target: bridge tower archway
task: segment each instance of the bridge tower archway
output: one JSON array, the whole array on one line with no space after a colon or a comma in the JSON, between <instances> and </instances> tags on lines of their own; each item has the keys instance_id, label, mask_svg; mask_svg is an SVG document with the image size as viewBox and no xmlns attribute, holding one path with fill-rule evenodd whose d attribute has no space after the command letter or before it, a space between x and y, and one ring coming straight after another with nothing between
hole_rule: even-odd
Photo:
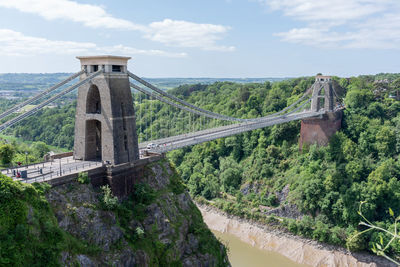
<instances>
[{"instance_id":1,"label":"bridge tower archway","mask_svg":"<svg viewBox=\"0 0 400 267\"><path fill-rule=\"evenodd\" d=\"M132 97L127 69L127 62L130 58L129 57L107 56L91 56L87 57L77 57L81 62L81 68L87 71L81 75L80 80L84 79L89 75L99 70L103 72L89 82L79 86L78 92L75 127L74 154L74 159L89 160L100 160L115 165L134 161L139 159L138 139L137 138L135 116Z\"/></svg>"},{"instance_id":2,"label":"bridge tower archway","mask_svg":"<svg viewBox=\"0 0 400 267\"><path fill-rule=\"evenodd\" d=\"M86 123L86 129L85 158L87 160L102 160L102 125L100 121L98 120L87 120Z\"/></svg>"},{"instance_id":3,"label":"bridge tower archway","mask_svg":"<svg viewBox=\"0 0 400 267\"><path fill-rule=\"evenodd\" d=\"M332 77L330 76L317 75L315 78L314 89L313 87L311 106L311 110L315 112L316 112L320 111L323 107L324 110L328 112L332 112L334 109L334 105L333 86Z\"/></svg>"},{"instance_id":4,"label":"bridge tower archway","mask_svg":"<svg viewBox=\"0 0 400 267\"><path fill-rule=\"evenodd\" d=\"M87 97L86 102L86 113L95 113L100 114L101 112L101 102L100 93L98 88L96 85L92 84L89 88Z\"/></svg>"}]
</instances>

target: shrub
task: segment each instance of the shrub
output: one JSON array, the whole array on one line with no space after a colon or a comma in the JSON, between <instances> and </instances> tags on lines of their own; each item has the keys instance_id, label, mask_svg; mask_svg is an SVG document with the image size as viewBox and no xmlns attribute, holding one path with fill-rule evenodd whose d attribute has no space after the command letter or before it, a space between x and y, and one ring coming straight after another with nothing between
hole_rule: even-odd
<instances>
[{"instance_id":1,"label":"shrub","mask_svg":"<svg viewBox=\"0 0 400 267\"><path fill-rule=\"evenodd\" d=\"M298 233L306 237L310 237L312 236L314 221L311 216L305 215L298 223Z\"/></svg>"},{"instance_id":2,"label":"shrub","mask_svg":"<svg viewBox=\"0 0 400 267\"><path fill-rule=\"evenodd\" d=\"M138 227L135 229L135 234L138 239L144 238L143 237L145 233L143 229L144 228Z\"/></svg>"},{"instance_id":3,"label":"shrub","mask_svg":"<svg viewBox=\"0 0 400 267\"><path fill-rule=\"evenodd\" d=\"M88 184L90 181L88 174L88 172L80 172L78 175L77 181L82 184Z\"/></svg>"},{"instance_id":4,"label":"shrub","mask_svg":"<svg viewBox=\"0 0 400 267\"><path fill-rule=\"evenodd\" d=\"M175 173L170 179L170 183L169 186L172 192L177 195L182 193L185 192L186 187L185 186L182 182L181 178Z\"/></svg>"},{"instance_id":5,"label":"shrub","mask_svg":"<svg viewBox=\"0 0 400 267\"><path fill-rule=\"evenodd\" d=\"M279 204L278 201L278 200L275 194L270 194L266 200L267 206L277 206Z\"/></svg>"},{"instance_id":6,"label":"shrub","mask_svg":"<svg viewBox=\"0 0 400 267\"><path fill-rule=\"evenodd\" d=\"M154 199L155 197L155 193L153 189L147 184L143 183L139 183L134 186L133 198L136 203L146 204L150 204Z\"/></svg>"},{"instance_id":7,"label":"shrub","mask_svg":"<svg viewBox=\"0 0 400 267\"><path fill-rule=\"evenodd\" d=\"M362 235L356 230L347 238L346 243L347 248L351 251L360 251L365 249L367 241L366 243L365 235Z\"/></svg>"},{"instance_id":8,"label":"shrub","mask_svg":"<svg viewBox=\"0 0 400 267\"><path fill-rule=\"evenodd\" d=\"M288 230L293 233L296 234L298 229L297 224L295 220L291 220L288 226Z\"/></svg>"},{"instance_id":9,"label":"shrub","mask_svg":"<svg viewBox=\"0 0 400 267\"><path fill-rule=\"evenodd\" d=\"M106 186L102 186L101 188L103 192L103 198L102 200L104 205L106 209L111 210L116 208L118 204L118 198L114 196L113 195L111 189L108 185L104 185Z\"/></svg>"},{"instance_id":10,"label":"shrub","mask_svg":"<svg viewBox=\"0 0 400 267\"><path fill-rule=\"evenodd\" d=\"M347 237L345 229L342 228L338 226L336 226L331 229L331 231L330 242L336 245L344 245L346 241L346 237Z\"/></svg>"},{"instance_id":11,"label":"shrub","mask_svg":"<svg viewBox=\"0 0 400 267\"><path fill-rule=\"evenodd\" d=\"M321 242L326 242L329 240L330 232L329 225L323 222L318 220L315 224L315 228L312 235L313 239L317 240Z\"/></svg>"},{"instance_id":12,"label":"shrub","mask_svg":"<svg viewBox=\"0 0 400 267\"><path fill-rule=\"evenodd\" d=\"M3 165L10 164L13 159L15 155L16 151L15 152L15 147L10 144L5 144L0 146L0 160Z\"/></svg>"}]
</instances>

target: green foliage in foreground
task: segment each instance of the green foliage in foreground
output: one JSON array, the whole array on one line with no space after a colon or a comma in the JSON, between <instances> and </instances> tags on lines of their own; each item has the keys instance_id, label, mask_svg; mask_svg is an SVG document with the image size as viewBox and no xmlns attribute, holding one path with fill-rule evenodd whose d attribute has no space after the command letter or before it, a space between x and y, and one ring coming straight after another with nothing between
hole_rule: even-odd
<instances>
[{"instance_id":1,"label":"green foliage in foreground","mask_svg":"<svg viewBox=\"0 0 400 267\"><path fill-rule=\"evenodd\" d=\"M13 181L9 178L0 174L0 266L59 266L59 259L61 251L66 251L73 255L78 254L94 255L99 252L97 247L75 238L68 233L59 228L57 221L51 208L45 197L45 191L50 190L50 186L44 183L31 185Z\"/></svg>"},{"instance_id":2,"label":"green foliage in foreground","mask_svg":"<svg viewBox=\"0 0 400 267\"><path fill-rule=\"evenodd\" d=\"M400 258L399 254L400 250L400 236L398 233L398 223L400 220L400 216L396 217L392 209L390 207L388 211L393 221L393 225L388 227L379 223L375 224L370 222L363 214L362 207L367 202L361 202L360 204L358 214L364 219L358 224L366 228L366 229L361 232L355 232L348 240L347 245L349 249L354 250L351 246L355 243L359 243L358 240L364 238L363 234L372 231L375 237L371 240L370 244L372 244L372 250L376 255L382 256L396 264L400 267ZM398 253L391 253L389 252L394 249ZM386 253L388 252L394 257L391 257Z\"/></svg>"},{"instance_id":3,"label":"green foliage in foreground","mask_svg":"<svg viewBox=\"0 0 400 267\"><path fill-rule=\"evenodd\" d=\"M57 222L47 202L44 197L44 191L48 189L45 184L27 185L12 181L10 178L0 175L0 266L54 266L57 260L64 239L62 231L58 227Z\"/></svg>"},{"instance_id":4,"label":"green foliage in foreground","mask_svg":"<svg viewBox=\"0 0 400 267\"><path fill-rule=\"evenodd\" d=\"M0 175L0 266L59 266L58 262L61 251L66 251L73 254L80 253L86 253L90 255L97 252L96 249L83 242L76 239L59 228L57 221L49 204L45 198L44 194L50 187L46 184L35 184L31 185L13 181L10 178Z\"/></svg>"}]
</instances>

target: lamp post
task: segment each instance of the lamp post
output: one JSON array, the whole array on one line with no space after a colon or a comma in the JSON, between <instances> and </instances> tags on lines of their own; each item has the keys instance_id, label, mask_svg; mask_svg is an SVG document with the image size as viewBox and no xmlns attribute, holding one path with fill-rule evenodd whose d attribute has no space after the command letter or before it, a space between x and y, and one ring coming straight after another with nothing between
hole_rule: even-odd
<instances>
[{"instance_id":1,"label":"lamp post","mask_svg":"<svg viewBox=\"0 0 400 267\"><path fill-rule=\"evenodd\" d=\"M29 152L25 151L26 159L26 167L28 164L28 153Z\"/></svg>"}]
</instances>

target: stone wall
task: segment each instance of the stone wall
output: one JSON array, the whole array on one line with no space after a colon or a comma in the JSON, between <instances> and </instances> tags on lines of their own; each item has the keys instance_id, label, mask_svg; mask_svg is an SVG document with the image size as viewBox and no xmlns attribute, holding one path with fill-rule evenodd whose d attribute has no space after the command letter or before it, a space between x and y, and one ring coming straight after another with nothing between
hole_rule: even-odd
<instances>
[{"instance_id":1,"label":"stone wall","mask_svg":"<svg viewBox=\"0 0 400 267\"><path fill-rule=\"evenodd\" d=\"M133 185L141 181L144 175L145 166L149 164L165 158L165 154L158 154L150 153L153 154L149 157L138 160L134 162L117 165L108 167L104 166L89 170L88 173L90 179L90 183L95 187L99 187L105 185L109 185L114 195L120 198L127 196L132 193ZM79 173L75 173L71 174L45 181L54 187L70 183L75 182Z\"/></svg>"},{"instance_id":2,"label":"stone wall","mask_svg":"<svg viewBox=\"0 0 400 267\"><path fill-rule=\"evenodd\" d=\"M48 161L54 161L54 159L58 159L68 157L73 156L73 152L71 151L72 152L67 152L51 155L50 156L50 160Z\"/></svg>"},{"instance_id":3,"label":"stone wall","mask_svg":"<svg viewBox=\"0 0 400 267\"><path fill-rule=\"evenodd\" d=\"M133 185L141 181L144 175L145 166L153 162L159 161L165 157L164 155L159 155L146 158L136 161L133 163L129 163L113 166L107 168L107 184L109 184L114 195L120 198L122 198L131 194L133 189Z\"/></svg>"},{"instance_id":4,"label":"stone wall","mask_svg":"<svg viewBox=\"0 0 400 267\"><path fill-rule=\"evenodd\" d=\"M92 79L91 83L87 83L79 87L77 102L75 128L74 153L74 158L84 160L99 159L101 157L102 161L108 161L113 164L119 164L139 159L139 153L134 110L132 103L132 98L131 91L127 74L104 73ZM98 99L92 98L91 90L98 90L99 94L99 111L94 112L87 108L92 105L96 105ZM97 154L100 147L101 155ZM81 77L86 79L86 76Z\"/></svg>"},{"instance_id":5,"label":"stone wall","mask_svg":"<svg viewBox=\"0 0 400 267\"><path fill-rule=\"evenodd\" d=\"M305 145L316 144L322 146L327 145L329 141L331 136L337 132L341 128L342 116L342 110L338 110L338 111L327 113L322 116L322 118L315 118L303 119L301 122L301 126L299 144L300 150Z\"/></svg>"},{"instance_id":6,"label":"stone wall","mask_svg":"<svg viewBox=\"0 0 400 267\"><path fill-rule=\"evenodd\" d=\"M87 171L89 176L91 180L91 184L96 187L107 184L106 183L106 168L102 166ZM78 172L74 173L51 179L52 180L46 180L45 182L49 184L53 187L71 183L76 181L79 174Z\"/></svg>"}]
</instances>

